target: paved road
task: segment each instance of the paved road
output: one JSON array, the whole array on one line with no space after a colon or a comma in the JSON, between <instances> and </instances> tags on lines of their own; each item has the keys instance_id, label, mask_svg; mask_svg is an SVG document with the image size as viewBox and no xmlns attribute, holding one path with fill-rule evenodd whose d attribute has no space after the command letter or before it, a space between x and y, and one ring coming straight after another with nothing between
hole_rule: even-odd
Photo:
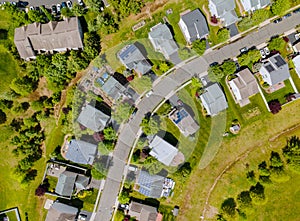
<instances>
[{"instance_id":1,"label":"paved road","mask_svg":"<svg viewBox=\"0 0 300 221\"><path fill-rule=\"evenodd\" d=\"M114 151L113 162L110 168L101 197L97 213L95 219L97 221L109 221L111 217L123 176L123 173L130 150L138 133L139 126L145 114L152 111L161 101L164 97L168 95L177 88L196 74L205 75L209 64L215 62L221 62L225 59L235 57L240 54L239 49L246 47L250 48L256 45L259 45L270 39L270 37L286 32L300 24L300 13L276 24L271 23L261 28L256 32L251 33L235 42L225 46L221 49L210 51L203 56L195 59L183 65L175 71L164 77L157 79L154 83L153 89L154 93L148 98L144 97L137 105L138 110L134 118L128 123L121 128L117 144Z\"/></svg>"}]
</instances>

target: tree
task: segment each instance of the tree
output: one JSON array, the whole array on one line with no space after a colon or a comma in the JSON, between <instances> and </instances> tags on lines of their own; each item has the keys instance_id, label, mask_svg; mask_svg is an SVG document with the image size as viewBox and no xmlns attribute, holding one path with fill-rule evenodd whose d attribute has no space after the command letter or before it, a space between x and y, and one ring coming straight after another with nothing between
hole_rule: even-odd
<instances>
[{"instance_id":1,"label":"tree","mask_svg":"<svg viewBox=\"0 0 300 221\"><path fill-rule=\"evenodd\" d=\"M178 51L178 54L181 60L185 60L191 57L192 55L191 50L185 47L184 48L180 48Z\"/></svg>"},{"instance_id":2,"label":"tree","mask_svg":"<svg viewBox=\"0 0 300 221\"><path fill-rule=\"evenodd\" d=\"M234 74L236 70L236 66L234 62L235 61L229 60L228 61L224 61L222 65L221 66L222 69L225 74L226 75L230 75Z\"/></svg>"},{"instance_id":3,"label":"tree","mask_svg":"<svg viewBox=\"0 0 300 221\"><path fill-rule=\"evenodd\" d=\"M239 207L240 208L242 209L252 207L252 200L250 196L250 192L248 191L243 191L237 196L237 200Z\"/></svg>"},{"instance_id":4,"label":"tree","mask_svg":"<svg viewBox=\"0 0 300 221\"><path fill-rule=\"evenodd\" d=\"M197 94L195 93L200 90L200 87L201 89L203 85L202 84L202 83L199 78L193 77L191 80L191 86L190 84L191 90L191 94L193 95Z\"/></svg>"},{"instance_id":5,"label":"tree","mask_svg":"<svg viewBox=\"0 0 300 221\"><path fill-rule=\"evenodd\" d=\"M169 70L170 67L169 66L166 62L162 62L159 64L159 68L162 73L164 73Z\"/></svg>"},{"instance_id":6,"label":"tree","mask_svg":"<svg viewBox=\"0 0 300 221\"><path fill-rule=\"evenodd\" d=\"M264 176L269 176L270 174L270 172L268 168L267 167L266 161L262 161L264 162L261 162L258 166L259 175Z\"/></svg>"},{"instance_id":7,"label":"tree","mask_svg":"<svg viewBox=\"0 0 300 221\"><path fill-rule=\"evenodd\" d=\"M21 78L17 78L13 79L10 85L10 88L14 91L22 96L26 96L33 92L37 87L37 82L32 80L32 79L27 76L25 76Z\"/></svg>"},{"instance_id":8,"label":"tree","mask_svg":"<svg viewBox=\"0 0 300 221\"><path fill-rule=\"evenodd\" d=\"M5 112L3 112L0 108L0 124L2 124L6 122L7 118Z\"/></svg>"},{"instance_id":9,"label":"tree","mask_svg":"<svg viewBox=\"0 0 300 221\"><path fill-rule=\"evenodd\" d=\"M257 184L255 186L251 186L250 189L250 194L251 198L257 202L259 202L265 199L264 189L263 185L261 185L258 181Z\"/></svg>"},{"instance_id":10,"label":"tree","mask_svg":"<svg viewBox=\"0 0 300 221\"><path fill-rule=\"evenodd\" d=\"M234 217L236 213L236 206L237 206L235 201L234 198L229 198L225 200L224 201L221 206L221 208L222 212L230 217Z\"/></svg>"},{"instance_id":11,"label":"tree","mask_svg":"<svg viewBox=\"0 0 300 221\"><path fill-rule=\"evenodd\" d=\"M111 127L108 127L103 130L104 136L105 139L111 141L115 141L117 139L117 135L115 129Z\"/></svg>"},{"instance_id":12,"label":"tree","mask_svg":"<svg viewBox=\"0 0 300 221\"><path fill-rule=\"evenodd\" d=\"M218 82L224 77L224 73L223 70L222 70L220 65L216 65L209 67L208 72L208 76L210 80L214 82Z\"/></svg>"},{"instance_id":13,"label":"tree","mask_svg":"<svg viewBox=\"0 0 300 221\"><path fill-rule=\"evenodd\" d=\"M45 19L43 14L38 10L29 10L27 14L28 16L28 18L32 23L35 22L45 23Z\"/></svg>"},{"instance_id":14,"label":"tree","mask_svg":"<svg viewBox=\"0 0 300 221\"><path fill-rule=\"evenodd\" d=\"M46 192L48 189L48 187L44 184L40 184L36 190L35 191L35 195L38 196L44 196Z\"/></svg>"},{"instance_id":15,"label":"tree","mask_svg":"<svg viewBox=\"0 0 300 221\"><path fill-rule=\"evenodd\" d=\"M270 17L270 11L266 9L259 9L254 11L252 16L251 18L253 21L255 25L257 25L266 20Z\"/></svg>"},{"instance_id":16,"label":"tree","mask_svg":"<svg viewBox=\"0 0 300 221\"><path fill-rule=\"evenodd\" d=\"M178 171L180 174L180 175L184 177L188 177L191 173L192 169L190 164L189 162L185 162L179 169Z\"/></svg>"},{"instance_id":17,"label":"tree","mask_svg":"<svg viewBox=\"0 0 300 221\"><path fill-rule=\"evenodd\" d=\"M294 136L292 136L287 142L286 146L283 149L283 154L287 161L287 164L290 169L295 172L299 174L300 174L300 140L298 137Z\"/></svg>"},{"instance_id":18,"label":"tree","mask_svg":"<svg viewBox=\"0 0 300 221\"><path fill-rule=\"evenodd\" d=\"M272 114L276 114L277 113L282 109L281 104L278 100L273 100L269 102L268 105Z\"/></svg>"},{"instance_id":19,"label":"tree","mask_svg":"<svg viewBox=\"0 0 300 221\"><path fill-rule=\"evenodd\" d=\"M76 3L74 3L71 10L74 15L79 17L84 15L85 13L84 7Z\"/></svg>"},{"instance_id":20,"label":"tree","mask_svg":"<svg viewBox=\"0 0 300 221\"><path fill-rule=\"evenodd\" d=\"M159 115L163 116L166 115L171 111L172 107L170 103L165 102L157 111L156 113Z\"/></svg>"},{"instance_id":21,"label":"tree","mask_svg":"<svg viewBox=\"0 0 300 221\"><path fill-rule=\"evenodd\" d=\"M270 166L273 168L283 168L284 165L283 162L280 157L279 153L272 151L271 153L270 162Z\"/></svg>"},{"instance_id":22,"label":"tree","mask_svg":"<svg viewBox=\"0 0 300 221\"><path fill-rule=\"evenodd\" d=\"M100 38L98 34L94 32L88 32L84 34L84 56L88 62L92 60L99 54L100 50Z\"/></svg>"},{"instance_id":23,"label":"tree","mask_svg":"<svg viewBox=\"0 0 300 221\"><path fill-rule=\"evenodd\" d=\"M115 107L115 109L112 113L112 118L119 124L120 124L125 120L129 118L132 112L132 107L127 103L123 103L119 104L119 105Z\"/></svg>"},{"instance_id":24,"label":"tree","mask_svg":"<svg viewBox=\"0 0 300 221\"><path fill-rule=\"evenodd\" d=\"M73 11L67 7L63 7L65 8L62 8L60 12L61 14L61 16L66 17L68 17L66 18L74 16Z\"/></svg>"},{"instance_id":25,"label":"tree","mask_svg":"<svg viewBox=\"0 0 300 221\"><path fill-rule=\"evenodd\" d=\"M250 50L246 53L244 53L239 56L238 57L238 61L241 66L249 66L255 63L260 60L261 56L259 51L256 49L252 49L254 50Z\"/></svg>"},{"instance_id":26,"label":"tree","mask_svg":"<svg viewBox=\"0 0 300 221\"><path fill-rule=\"evenodd\" d=\"M141 125L143 132L147 135L152 135L157 134L160 129L160 121L159 116L152 116L149 118L144 118L142 121Z\"/></svg>"},{"instance_id":27,"label":"tree","mask_svg":"<svg viewBox=\"0 0 300 221\"><path fill-rule=\"evenodd\" d=\"M248 171L246 174L246 177L250 184L254 185L256 183L255 174L253 170L252 171Z\"/></svg>"},{"instance_id":28,"label":"tree","mask_svg":"<svg viewBox=\"0 0 300 221\"><path fill-rule=\"evenodd\" d=\"M78 51L71 50L70 55L68 58L67 63L68 70L71 72L76 72L84 69L88 66L88 62L82 57L81 58L81 53Z\"/></svg>"},{"instance_id":29,"label":"tree","mask_svg":"<svg viewBox=\"0 0 300 221\"><path fill-rule=\"evenodd\" d=\"M206 49L206 40L204 39L199 39L195 40L192 44L192 48L197 54L201 56L202 55L203 55Z\"/></svg>"},{"instance_id":30,"label":"tree","mask_svg":"<svg viewBox=\"0 0 300 221\"><path fill-rule=\"evenodd\" d=\"M125 204L129 203L130 199L130 197L128 193L128 192L123 190L120 194L118 198L118 200L120 204Z\"/></svg>"},{"instance_id":31,"label":"tree","mask_svg":"<svg viewBox=\"0 0 300 221\"><path fill-rule=\"evenodd\" d=\"M100 162L96 162L94 165L94 166L91 171L91 174L94 179L100 180L106 178L107 174L107 172L108 172L106 167Z\"/></svg>"},{"instance_id":32,"label":"tree","mask_svg":"<svg viewBox=\"0 0 300 221\"><path fill-rule=\"evenodd\" d=\"M48 12L47 8L46 10L44 6L40 6L41 11L44 13L49 21L53 21L54 20L54 16L49 12Z\"/></svg>"},{"instance_id":33,"label":"tree","mask_svg":"<svg viewBox=\"0 0 300 221\"><path fill-rule=\"evenodd\" d=\"M223 29L219 29L217 33L218 44L219 43L221 43L229 39L230 35L230 33L228 29L226 28L221 28Z\"/></svg>"},{"instance_id":34,"label":"tree","mask_svg":"<svg viewBox=\"0 0 300 221\"><path fill-rule=\"evenodd\" d=\"M271 8L271 10L274 15L278 15L280 16L284 14L287 10L291 8L291 4L290 0L276 0L272 3Z\"/></svg>"},{"instance_id":35,"label":"tree","mask_svg":"<svg viewBox=\"0 0 300 221\"><path fill-rule=\"evenodd\" d=\"M97 12L100 11L100 7L101 8L103 3L101 2L103 1L95 0L85 0L84 2L89 9Z\"/></svg>"},{"instance_id":36,"label":"tree","mask_svg":"<svg viewBox=\"0 0 300 221\"><path fill-rule=\"evenodd\" d=\"M285 52L287 44L287 42L285 42L283 38L279 37L275 37L277 38L272 38L268 45L269 50L273 51L274 50L279 51L281 53Z\"/></svg>"}]
</instances>

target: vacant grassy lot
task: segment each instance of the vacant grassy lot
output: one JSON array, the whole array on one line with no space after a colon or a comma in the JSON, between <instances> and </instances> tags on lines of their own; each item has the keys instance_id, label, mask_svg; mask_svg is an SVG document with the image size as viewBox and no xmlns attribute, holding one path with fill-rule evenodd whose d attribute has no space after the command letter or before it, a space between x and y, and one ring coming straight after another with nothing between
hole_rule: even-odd
<instances>
[{"instance_id":1,"label":"vacant grassy lot","mask_svg":"<svg viewBox=\"0 0 300 221\"><path fill-rule=\"evenodd\" d=\"M284 130L300 123L300 116L297 114L300 107L300 102L296 101L285 106L281 112L276 115L267 114L257 120L243 126L239 135L232 137L223 139L221 146L218 152L211 163L203 169L194 170L189 179L185 188L180 188L176 187L173 203L176 203L181 206L179 220L193 220L201 216L208 194L212 191L214 197L213 184L220 174L224 173L224 169L233 165L235 161L241 154L245 154L245 159L240 160L244 163L248 152L255 151L264 151L264 148L271 148L273 144L269 142L269 139ZM222 195L215 193L219 197L217 200L208 198L208 202L210 205L217 206L221 203L220 198L221 197L227 198L229 196L224 196L225 191L223 189ZM230 181L227 181L225 188L229 188ZM284 203L282 206L289 205ZM279 209L281 205L277 204ZM219 185L217 182L217 188Z\"/></svg>"}]
</instances>

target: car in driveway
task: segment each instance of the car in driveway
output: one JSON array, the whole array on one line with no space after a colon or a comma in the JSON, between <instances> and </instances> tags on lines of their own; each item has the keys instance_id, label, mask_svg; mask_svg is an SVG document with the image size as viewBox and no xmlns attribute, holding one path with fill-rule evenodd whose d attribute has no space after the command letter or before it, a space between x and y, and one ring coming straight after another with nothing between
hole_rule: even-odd
<instances>
[{"instance_id":1,"label":"car in driveway","mask_svg":"<svg viewBox=\"0 0 300 221\"><path fill-rule=\"evenodd\" d=\"M283 19L285 19L289 17L293 15L290 13L289 13L285 15L284 14Z\"/></svg>"},{"instance_id":2,"label":"car in driveway","mask_svg":"<svg viewBox=\"0 0 300 221\"><path fill-rule=\"evenodd\" d=\"M263 59L267 57L266 56L264 49L260 49L260 52L261 56Z\"/></svg>"},{"instance_id":3,"label":"car in driveway","mask_svg":"<svg viewBox=\"0 0 300 221\"><path fill-rule=\"evenodd\" d=\"M269 47L264 47L264 49L263 49L265 54L268 55L270 54L270 52L268 48Z\"/></svg>"},{"instance_id":4,"label":"car in driveway","mask_svg":"<svg viewBox=\"0 0 300 221\"><path fill-rule=\"evenodd\" d=\"M276 24L282 21L282 18L277 18L279 19L276 19L272 22Z\"/></svg>"},{"instance_id":5,"label":"car in driveway","mask_svg":"<svg viewBox=\"0 0 300 221\"><path fill-rule=\"evenodd\" d=\"M296 40L299 40L300 38L300 33L296 33L294 36Z\"/></svg>"},{"instance_id":6,"label":"car in driveway","mask_svg":"<svg viewBox=\"0 0 300 221\"><path fill-rule=\"evenodd\" d=\"M66 8L67 6L66 2L62 2L61 4L61 8Z\"/></svg>"},{"instance_id":7,"label":"car in driveway","mask_svg":"<svg viewBox=\"0 0 300 221\"><path fill-rule=\"evenodd\" d=\"M66 3L68 8L70 8L71 10L72 6L72 1L67 1L67 3Z\"/></svg>"},{"instance_id":8,"label":"car in driveway","mask_svg":"<svg viewBox=\"0 0 300 221\"><path fill-rule=\"evenodd\" d=\"M57 11L57 13L60 13L61 9L61 5L59 4L56 5Z\"/></svg>"},{"instance_id":9,"label":"car in driveway","mask_svg":"<svg viewBox=\"0 0 300 221\"><path fill-rule=\"evenodd\" d=\"M84 2L83 4L83 0L78 0L78 4L81 6L83 6Z\"/></svg>"},{"instance_id":10,"label":"car in driveway","mask_svg":"<svg viewBox=\"0 0 300 221\"><path fill-rule=\"evenodd\" d=\"M57 14L57 10L56 5L53 5L51 6L52 14Z\"/></svg>"}]
</instances>

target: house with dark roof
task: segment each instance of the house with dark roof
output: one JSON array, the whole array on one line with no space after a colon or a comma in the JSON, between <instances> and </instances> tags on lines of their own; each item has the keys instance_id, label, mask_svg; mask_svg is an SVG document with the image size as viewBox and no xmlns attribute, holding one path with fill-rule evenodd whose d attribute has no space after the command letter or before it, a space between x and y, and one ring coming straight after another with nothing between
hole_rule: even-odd
<instances>
[{"instance_id":1,"label":"house with dark roof","mask_svg":"<svg viewBox=\"0 0 300 221\"><path fill-rule=\"evenodd\" d=\"M75 187L76 187L77 190L81 190L86 188L88 186L89 182L89 178L83 175L80 175L76 173L69 171L63 171L65 172L61 173L58 179L58 181L56 185L55 192L57 194L64 197L71 197Z\"/></svg>"},{"instance_id":2,"label":"house with dark roof","mask_svg":"<svg viewBox=\"0 0 300 221\"><path fill-rule=\"evenodd\" d=\"M56 201L56 202L53 203L48 211L45 221L75 221L76 219L77 213L80 211L76 208L62 203Z\"/></svg>"},{"instance_id":3,"label":"house with dark roof","mask_svg":"<svg viewBox=\"0 0 300 221\"><path fill-rule=\"evenodd\" d=\"M256 80L254 76L248 68L247 68L240 71L235 75L236 77L228 82L229 85L234 95L236 101L239 102L240 106L243 106L250 103L249 97L250 97L258 93L259 93L258 85Z\"/></svg>"},{"instance_id":4,"label":"house with dark roof","mask_svg":"<svg viewBox=\"0 0 300 221\"><path fill-rule=\"evenodd\" d=\"M216 83L204 88L204 92L200 95L200 99L204 108L206 109L208 115L213 116L217 115L220 112L228 108L228 106L225 95L220 87L217 83Z\"/></svg>"},{"instance_id":5,"label":"house with dark roof","mask_svg":"<svg viewBox=\"0 0 300 221\"><path fill-rule=\"evenodd\" d=\"M77 17L66 18L66 19L62 21L50 21L49 23L45 24L35 22L35 23L20 27L15 29L14 38L14 42L21 58L25 60L35 59L37 54L44 53L60 52L70 50L72 49L77 50L83 48L83 34L80 22Z\"/></svg>"},{"instance_id":6,"label":"house with dark roof","mask_svg":"<svg viewBox=\"0 0 300 221\"><path fill-rule=\"evenodd\" d=\"M297 73L299 78L300 78L300 55L297 55L297 56L292 59L292 60L294 64L296 73Z\"/></svg>"},{"instance_id":7,"label":"house with dark roof","mask_svg":"<svg viewBox=\"0 0 300 221\"><path fill-rule=\"evenodd\" d=\"M235 4L235 0L209 0L209 5L208 5L210 12L212 16L216 16L216 18L218 18L223 22L226 27L237 22L239 20L235 11L236 6Z\"/></svg>"},{"instance_id":8,"label":"house with dark roof","mask_svg":"<svg viewBox=\"0 0 300 221\"><path fill-rule=\"evenodd\" d=\"M130 44L121 49L117 54L117 56L118 58L125 67L130 70L135 70L139 75L143 75L147 73L151 70L152 66L150 64L147 60L147 59L140 50L135 44Z\"/></svg>"},{"instance_id":9,"label":"house with dark roof","mask_svg":"<svg viewBox=\"0 0 300 221\"><path fill-rule=\"evenodd\" d=\"M262 77L263 81L267 83L271 86L275 85L289 79L290 76L289 67L287 63L282 56L279 53L272 56L265 60L264 61L259 71Z\"/></svg>"},{"instance_id":10,"label":"house with dark roof","mask_svg":"<svg viewBox=\"0 0 300 221\"><path fill-rule=\"evenodd\" d=\"M148 33L148 37L155 50L156 51L162 53L167 60L171 60L171 57L175 54L177 54L178 48L178 47L174 40L170 30L166 24L159 23L151 28L150 27L150 32Z\"/></svg>"},{"instance_id":11,"label":"house with dark roof","mask_svg":"<svg viewBox=\"0 0 300 221\"><path fill-rule=\"evenodd\" d=\"M151 141L149 145L149 146L151 149L150 153L148 153L159 161L167 166L169 166L173 163L172 162L178 153L179 152L178 149L157 135L155 135L153 139Z\"/></svg>"},{"instance_id":12,"label":"house with dark roof","mask_svg":"<svg viewBox=\"0 0 300 221\"><path fill-rule=\"evenodd\" d=\"M248 11L253 11L267 7L269 4L270 6L271 1L269 0L241 0L241 4L242 4L245 11L250 12Z\"/></svg>"},{"instance_id":13,"label":"house with dark roof","mask_svg":"<svg viewBox=\"0 0 300 221\"><path fill-rule=\"evenodd\" d=\"M71 141L67 143L64 149L64 150L66 153L65 155L66 159L67 159L75 163L83 164L87 164L92 165L97 152L97 146L93 144L81 140L77 140L73 139Z\"/></svg>"},{"instance_id":14,"label":"house with dark roof","mask_svg":"<svg viewBox=\"0 0 300 221\"><path fill-rule=\"evenodd\" d=\"M141 221L156 221L157 219L158 213L156 208L151 206L135 202L131 202L129 206L129 207L128 215L130 215L130 217L134 217L136 220Z\"/></svg>"},{"instance_id":15,"label":"house with dark roof","mask_svg":"<svg viewBox=\"0 0 300 221\"><path fill-rule=\"evenodd\" d=\"M183 14L180 17L179 23L178 23L181 30L187 42L190 43L198 39L206 38L209 33L207 22L205 17L199 9L196 9Z\"/></svg>"},{"instance_id":16,"label":"house with dark roof","mask_svg":"<svg viewBox=\"0 0 300 221\"><path fill-rule=\"evenodd\" d=\"M181 108L174 108L168 115L171 120L178 128L183 135L187 137L196 133L200 127L199 126L197 123L187 111L184 107L179 107Z\"/></svg>"},{"instance_id":17,"label":"house with dark roof","mask_svg":"<svg viewBox=\"0 0 300 221\"><path fill-rule=\"evenodd\" d=\"M110 116L107 115L101 111L92 106L88 104L82 108L82 110L78 117L77 122L84 126L85 127L90 129L96 132L102 131L110 121Z\"/></svg>"}]
</instances>

